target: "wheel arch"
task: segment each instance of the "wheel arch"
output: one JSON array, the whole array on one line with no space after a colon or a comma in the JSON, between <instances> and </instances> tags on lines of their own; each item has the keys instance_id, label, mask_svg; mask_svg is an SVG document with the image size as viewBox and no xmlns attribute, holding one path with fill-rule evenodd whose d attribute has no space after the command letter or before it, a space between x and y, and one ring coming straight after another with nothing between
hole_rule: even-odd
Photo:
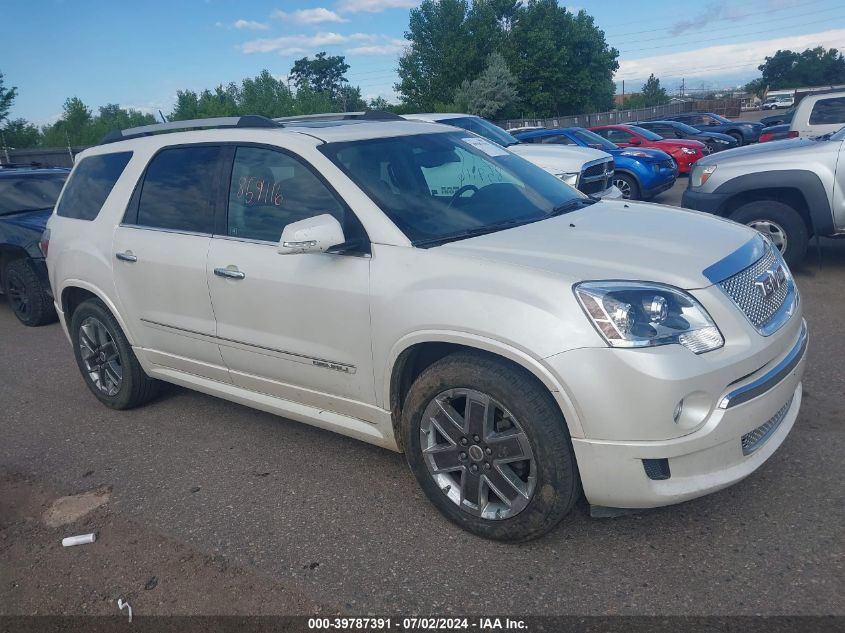
<instances>
[{"instance_id":1,"label":"wheel arch","mask_svg":"<svg viewBox=\"0 0 845 633\"><path fill-rule=\"evenodd\" d=\"M134 346L132 334L120 314L115 305L101 289L94 285L82 280L71 279L64 282L60 291L58 300L69 332L73 311L85 300L95 298L102 302L117 321L130 344Z\"/></svg>"},{"instance_id":2,"label":"wheel arch","mask_svg":"<svg viewBox=\"0 0 845 633\"><path fill-rule=\"evenodd\" d=\"M781 170L740 176L720 185L713 193L726 195L719 209L719 215L726 217L742 205L759 200L772 200L784 203L795 209L803 219L810 235L817 233L823 236L833 233L834 227L831 206L823 185L817 174L803 170Z\"/></svg>"},{"instance_id":3,"label":"wheel arch","mask_svg":"<svg viewBox=\"0 0 845 633\"><path fill-rule=\"evenodd\" d=\"M395 344L389 356L385 372L383 388L384 400L390 410L394 433L399 450L403 450L401 443L401 416L405 398L412 383L428 366L447 355L463 350L484 352L527 371L536 380L551 393L559 407L572 437L584 437L583 430L574 404L564 388L549 370L538 360L515 347L494 339L478 335L452 331L425 331L407 335Z\"/></svg>"},{"instance_id":4,"label":"wheel arch","mask_svg":"<svg viewBox=\"0 0 845 633\"><path fill-rule=\"evenodd\" d=\"M29 253L23 247L11 244L0 244L0 291L4 287L5 281L5 270L7 265L11 262L16 260L29 258Z\"/></svg>"}]
</instances>

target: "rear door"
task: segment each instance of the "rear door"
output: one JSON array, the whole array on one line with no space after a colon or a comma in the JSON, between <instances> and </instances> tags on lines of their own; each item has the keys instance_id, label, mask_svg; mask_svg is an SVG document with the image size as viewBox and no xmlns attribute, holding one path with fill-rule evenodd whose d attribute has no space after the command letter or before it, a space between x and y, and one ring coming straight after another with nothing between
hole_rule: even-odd
<instances>
[{"instance_id":1,"label":"rear door","mask_svg":"<svg viewBox=\"0 0 845 633\"><path fill-rule=\"evenodd\" d=\"M163 149L153 157L137 186L122 224L116 228L113 239L114 277L123 313L134 335L137 344L144 348L146 357L159 365L223 381L230 381L216 341L216 327L206 276L206 263L219 193L222 147L215 145L191 145Z\"/></svg>"},{"instance_id":2,"label":"rear door","mask_svg":"<svg viewBox=\"0 0 845 633\"><path fill-rule=\"evenodd\" d=\"M352 212L320 176L297 155L274 148L259 146L227 147L232 156L226 201L228 212L211 242L206 274L217 324L220 349L235 384L259 392L361 418L367 417L366 409L375 403L371 345L369 302L369 247L363 228ZM316 253L279 255L278 242L286 224L328 213L341 221L347 241L358 241L364 249L343 254Z\"/></svg>"}]
</instances>

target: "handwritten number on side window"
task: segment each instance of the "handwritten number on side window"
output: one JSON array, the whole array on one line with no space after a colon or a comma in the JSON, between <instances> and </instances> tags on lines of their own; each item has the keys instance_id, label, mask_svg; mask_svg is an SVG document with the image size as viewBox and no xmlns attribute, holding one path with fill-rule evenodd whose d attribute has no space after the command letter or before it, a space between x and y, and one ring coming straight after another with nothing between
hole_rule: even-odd
<instances>
[{"instance_id":1,"label":"handwritten number on side window","mask_svg":"<svg viewBox=\"0 0 845 633\"><path fill-rule=\"evenodd\" d=\"M241 201L247 206L262 203L277 206L281 206L283 202L283 197L281 193L281 183L244 176L239 179L239 187L236 198Z\"/></svg>"}]
</instances>

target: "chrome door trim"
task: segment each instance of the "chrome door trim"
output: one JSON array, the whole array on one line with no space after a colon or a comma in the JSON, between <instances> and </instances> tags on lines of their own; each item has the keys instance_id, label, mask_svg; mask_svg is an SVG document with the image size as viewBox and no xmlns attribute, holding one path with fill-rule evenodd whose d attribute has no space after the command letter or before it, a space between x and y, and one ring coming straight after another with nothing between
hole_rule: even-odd
<instances>
[{"instance_id":1,"label":"chrome door trim","mask_svg":"<svg viewBox=\"0 0 845 633\"><path fill-rule=\"evenodd\" d=\"M284 359L351 374L355 374L358 369L355 365L269 347L262 346L208 334L142 318L141 322L150 327L167 330L171 330L210 342L233 347L240 347L250 351L255 351L269 355L280 357Z\"/></svg>"}]
</instances>

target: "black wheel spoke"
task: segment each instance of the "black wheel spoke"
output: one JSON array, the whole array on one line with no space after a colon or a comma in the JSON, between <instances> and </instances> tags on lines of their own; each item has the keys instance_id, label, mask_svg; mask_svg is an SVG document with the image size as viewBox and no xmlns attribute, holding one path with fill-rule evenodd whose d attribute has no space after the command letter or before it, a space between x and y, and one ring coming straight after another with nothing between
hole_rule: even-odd
<instances>
[{"instance_id":1,"label":"black wheel spoke","mask_svg":"<svg viewBox=\"0 0 845 633\"><path fill-rule=\"evenodd\" d=\"M525 459L525 451L523 450L521 438L524 434L517 432L509 432L507 433L497 434L487 438L487 445L491 448L492 452L491 458L495 461L505 462Z\"/></svg>"},{"instance_id":2,"label":"black wheel spoke","mask_svg":"<svg viewBox=\"0 0 845 633\"><path fill-rule=\"evenodd\" d=\"M431 421L438 431L453 444L458 445L464 434L464 421L462 416L447 402L436 399L437 409Z\"/></svg>"},{"instance_id":3,"label":"black wheel spoke","mask_svg":"<svg viewBox=\"0 0 845 633\"><path fill-rule=\"evenodd\" d=\"M441 473L455 471L463 467L463 463L460 457L461 449L451 446L443 448L435 446L424 450L424 452L429 458L433 464L433 468L436 473Z\"/></svg>"},{"instance_id":4,"label":"black wheel spoke","mask_svg":"<svg viewBox=\"0 0 845 633\"><path fill-rule=\"evenodd\" d=\"M78 342L80 357L85 367L88 377L98 391L108 396L112 396L118 393L121 385L123 372L120 360L120 353L112 335L104 324L96 318L92 316L85 319L80 326L78 332Z\"/></svg>"},{"instance_id":5,"label":"black wheel spoke","mask_svg":"<svg viewBox=\"0 0 845 633\"><path fill-rule=\"evenodd\" d=\"M512 507L516 501L518 496L527 499L527 484L521 480L516 475L508 466L504 466L501 471L496 467L486 472L485 476L494 492L507 506Z\"/></svg>"},{"instance_id":6,"label":"black wheel spoke","mask_svg":"<svg viewBox=\"0 0 845 633\"><path fill-rule=\"evenodd\" d=\"M466 503L477 508L480 515L481 485L483 483L479 474L467 469L462 473L461 484L461 493L460 498L462 507Z\"/></svg>"}]
</instances>

